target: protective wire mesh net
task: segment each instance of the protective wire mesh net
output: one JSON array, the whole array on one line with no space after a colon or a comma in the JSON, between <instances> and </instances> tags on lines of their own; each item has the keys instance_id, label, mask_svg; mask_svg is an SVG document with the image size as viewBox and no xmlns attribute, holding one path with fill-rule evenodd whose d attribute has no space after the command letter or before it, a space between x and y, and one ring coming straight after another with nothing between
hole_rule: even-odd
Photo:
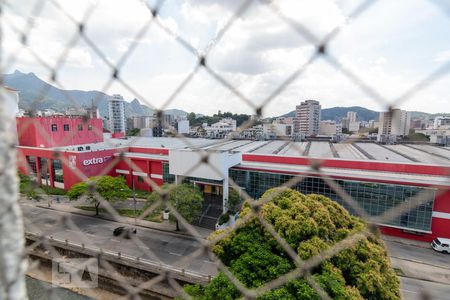
<instances>
[{"instance_id":1,"label":"protective wire mesh net","mask_svg":"<svg viewBox=\"0 0 450 300\"><path fill-rule=\"evenodd\" d=\"M2 57L2 70L9 69L14 66L20 55L25 52L50 73L49 81L63 91L71 87L58 78L58 73L62 69L71 50L79 41L83 41L105 65L109 73L107 82L99 89L106 92L114 84L118 84L145 104L155 110L159 124L164 123L164 111L188 87L199 72L204 71L218 84L251 108L256 116L243 123L234 134L227 136L221 144L232 140L239 134L252 127L263 114L265 107L276 102L276 98L320 59L348 79L367 96L389 110L406 102L429 85L446 75L450 70L450 61L443 64L392 101L381 95L374 86L364 80L331 53L331 43L350 22L362 17L377 1L361 1L340 25L332 29L321 39L300 20L292 19L284 14L275 1L241 1L234 12L204 49L197 49L188 37L183 37L160 19L159 13L166 3L160 0L155 5L144 4L148 10L148 19L133 36L129 45L116 62L112 62L102 50L100 45L87 34L90 19L96 10L95 4L88 8L79 22L58 0L45 1L36 1L29 16L21 27L4 13L11 8L11 1L1 1L2 27L7 27L15 33L21 45L10 57ZM182 216L168 199L168 195L176 185L171 183L165 190L149 176L141 177L144 182L160 195L159 199L144 209L135 222L140 222L162 207L168 208L171 214L198 243L195 251L168 265L142 241L139 235L131 235L132 246L141 254L131 255L109 249L106 240L103 244L93 243L94 236L84 230L71 220L70 214L55 215L50 226L46 227L25 218L27 236L26 252L31 253L40 249L55 259L64 259L66 253L60 249L82 249L87 256L98 258L99 264L119 285L125 298L139 297L139 293L163 282L172 290L172 295L190 299L181 286L185 282L209 283L212 275L189 270L189 264L196 259L207 256L210 262L227 276L245 298L254 299L270 290L283 286L293 279L303 277L323 299L331 298L310 273L322 262L377 231L377 224L385 224L407 212L429 202L434 193L433 189L426 189L378 216L372 216L331 177L322 171L322 160L311 158L308 172L316 173L332 191L340 197L345 205L369 224L369 230L350 235L330 248L307 260L302 260L271 224L261 215L260 208L272 198L254 199L229 176L228 180L231 188L241 192L243 199L249 203L251 211L228 230L208 240L203 238L197 227L192 225ZM238 87L209 64L210 54L214 48L221 48L221 41L236 21L254 5L263 6L314 48L309 58L295 69L277 88L257 105L252 99L240 91ZM121 70L152 26L158 27L168 36L172 38L196 59L196 64L181 82L175 86L162 105L156 105L133 87L133 83L121 75ZM295 269L255 289L247 288L211 250L216 243L247 223L253 217L257 218L268 234L272 236L295 264ZM50 7L68 19L73 25L74 31L56 59L50 61L28 47L35 20L42 12ZM133 146L133 139L123 147L106 140L110 148L117 148L117 153L98 176L110 174L119 162L124 162L132 172L146 173L126 153L128 148ZM220 176L221 172L209 160L216 146L206 150L172 128L172 135L201 157L200 162L186 173L191 173L203 165L208 165L211 170ZM48 161L41 164L41 174L48 174L51 159L58 160L73 171L80 181L88 181L88 177L79 170L62 154L64 150L56 148ZM90 191L104 209L118 222L127 223L115 207L96 190L95 182L89 182ZM119 261L129 266L138 266L142 271L139 280L132 282L120 266ZM71 231L77 236L74 240L60 239L54 236L54 228L61 227ZM55 201L55 197L47 195L45 188L36 183L33 188L50 207ZM280 192L285 188L294 187L304 180L306 176L296 175L279 187ZM49 91L50 86L45 86L37 94L42 96L34 100L31 106L38 107ZM449 15L450 6L441 1L428 1L432 5ZM24 155L19 155L17 163L32 172L32 168ZM29 124L22 126L17 134L21 137L33 124L30 118ZM305 149L294 143L290 147L300 155L305 154ZM74 131L65 136L61 144L65 144L78 133ZM82 108L77 100L66 94L73 107ZM1 210L2 214L9 214L15 204L10 204ZM49 133L43 128L36 126L41 135L50 139ZM86 115L83 119L84 126L88 127L92 116ZM6 147L4 151L15 154L14 147ZM39 273L39 267L32 263L29 267ZM94 133L100 136L104 133L94 128ZM53 290L49 288L48 293L54 297ZM423 290L423 297L427 299L427 291ZM94 104L100 99L93 99Z\"/></svg>"}]
</instances>

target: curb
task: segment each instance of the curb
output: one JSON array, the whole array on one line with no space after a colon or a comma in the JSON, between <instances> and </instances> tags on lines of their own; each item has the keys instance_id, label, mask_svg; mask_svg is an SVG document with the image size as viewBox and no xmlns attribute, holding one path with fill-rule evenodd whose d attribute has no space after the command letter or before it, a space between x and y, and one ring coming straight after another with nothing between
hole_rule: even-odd
<instances>
[{"instance_id":1,"label":"curb","mask_svg":"<svg viewBox=\"0 0 450 300\"><path fill-rule=\"evenodd\" d=\"M449 270L450 270L450 267L436 265L431 263L427 263L422 261L406 258L393 256L388 256L391 258L407 261L430 266L442 269Z\"/></svg>"},{"instance_id":2,"label":"curb","mask_svg":"<svg viewBox=\"0 0 450 300\"><path fill-rule=\"evenodd\" d=\"M77 209L76 210L72 208L72 210L60 210L53 207L49 207L46 205L37 205L34 207L62 212L68 213L85 216L87 217L98 218L105 220L139 227L155 230L164 232L176 235L178 235L195 239L197 238L206 239L205 237L201 236L194 236L188 233L182 231L178 231L161 228L153 227L141 224L134 224L134 222L131 223L126 220L123 222L114 219L114 218L102 215L94 216L90 214L88 214L81 210ZM121 217L124 218L126 217Z\"/></svg>"},{"instance_id":3,"label":"curb","mask_svg":"<svg viewBox=\"0 0 450 300\"><path fill-rule=\"evenodd\" d=\"M422 278L413 276L399 275L395 275L398 277L408 278L417 280L429 282L441 284L448 285L450 286L450 284L448 282L444 282L438 281L427 279Z\"/></svg>"},{"instance_id":4,"label":"curb","mask_svg":"<svg viewBox=\"0 0 450 300\"><path fill-rule=\"evenodd\" d=\"M382 240L385 242L389 242L396 243L404 245L412 246L414 247L426 249L430 249L430 247L426 247L428 246L412 243L410 243L393 239L384 239L382 236Z\"/></svg>"}]
</instances>

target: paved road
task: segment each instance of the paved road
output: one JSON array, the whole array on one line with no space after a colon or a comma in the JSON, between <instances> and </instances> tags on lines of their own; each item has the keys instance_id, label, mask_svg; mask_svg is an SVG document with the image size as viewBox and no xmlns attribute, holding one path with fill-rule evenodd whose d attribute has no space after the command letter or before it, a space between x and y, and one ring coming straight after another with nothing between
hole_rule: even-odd
<instances>
[{"instance_id":1,"label":"paved road","mask_svg":"<svg viewBox=\"0 0 450 300\"><path fill-rule=\"evenodd\" d=\"M101 219L62 212L36 207L32 204L21 203L25 217L26 229L29 231L48 235L52 234L55 238L67 239L80 242L77 230L57 223L63 216L68 216L76 225L89 241L86 245L91 245L114 251L119 251L125 254L143 257L157 261L158 257L163 263L172 265L185 256L190 254L199 248L200 244L195 240L189 237L145 228L138 228L137 235L144 245L155 254L157 258L139 248L133 241L113 237L112 232L118 225L118 223ZM420 247L413 245L407 245L393 241L385 241L388 249L388 254L391 256L423 261L425 263L446 267L450 267L450 256L438 253L429 248ZM443 284L402 277L402 292L405 299L422 299L421 291L425 289L431 291L432 299L450 299L450 285ZM203 255L191 261L185 269L200 273L214 275L217 267Z\"/></svg>"},{"instance_id":2,"label":"paved road","mask_svg":"<svg viewBox=\"0 0 450 300\"><path fill-rule=\"evenodd\" d=\"M79 232L82 232L87 241L85 241L86 246L91 246L100 247L106 250L119 251L124 254L140 257L155 261L161 261L166 264L175 265L178 260L192 253L200 247L200 243L194 239L186 236L144 228L138 228L137 237L141 240L144 245L144 249L140 248L134 241L112 236L113 229L118 227L118 223L101 219L40 208L30 204L22 204L22 209L25 216L25 229L30 232L48 235L52 235L56 238L67 239L70 241L81 242ZM210 261L206 255L202 255L195 259L191 260L185 269L199 273L209 275L214 275L217 271L214 263ZM70 227L57 222L64 216L69 217L79 229Z\"/></svg>"},{"instance_id":3,"label":"paved road","mask_svg":"<svg viewBox=\"0 0 450 300\"><path fill-rule=\"evenodd\" d=\"M384 240L388 250L388 255L393 257L404 258L419 261L429 264L450 268L450 254L445 254L434 251L429 244L424 244L421 247L413 245L410 245L393 241ZM450 300L450 294L448 298Z\"/></svg>"},{"instance_id":4,"label":"paved road","mask_svg":"<svg viewBox=\"0 0 450 300\"><path fill-rule=\"evenodd\" d=\"M409 278L401 277L401 290L403 297L401 298L408 300L420 300L425 299L442 300L446 300L450 299L450 285L443 284L424 281ZM432 298L424 298L422 292L427 291Z\"/></svg>"}]
</instances>

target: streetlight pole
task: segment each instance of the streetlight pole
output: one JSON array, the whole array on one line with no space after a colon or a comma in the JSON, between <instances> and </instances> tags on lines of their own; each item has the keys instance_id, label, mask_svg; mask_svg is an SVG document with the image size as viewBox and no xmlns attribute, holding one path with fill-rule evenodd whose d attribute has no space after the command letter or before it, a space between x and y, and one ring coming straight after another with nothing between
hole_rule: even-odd
<instances>
[{"instance_id":1,"label":"streetlight pole","mask_svg":"<svg viewBox=\"0 0 450 300\"><path fill-rule=\"evenodd\" d=\"M136 201L135 188L134 177L132 174L132 181L133 197L134 208L134 212L135 228L137 223L136 216Z\"/></svg>"}]
</instances>

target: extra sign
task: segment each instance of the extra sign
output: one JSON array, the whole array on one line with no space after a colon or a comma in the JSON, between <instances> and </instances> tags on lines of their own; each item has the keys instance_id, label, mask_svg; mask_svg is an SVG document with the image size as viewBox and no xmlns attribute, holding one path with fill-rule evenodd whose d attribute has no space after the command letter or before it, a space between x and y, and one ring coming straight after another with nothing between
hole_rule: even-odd
<instances>
[{"instance_id":1,"label":"extra sign","mask_svg":"<svg viewBox=\"0 0 450 300\"><path fill-rule=\"evenodd\" d=\"M111 156L108 156L104 157L94 158L83 160L82 164L85 166L100 164L104 163L105 162L111 158Z\"/></svg>"}]
</instances>

